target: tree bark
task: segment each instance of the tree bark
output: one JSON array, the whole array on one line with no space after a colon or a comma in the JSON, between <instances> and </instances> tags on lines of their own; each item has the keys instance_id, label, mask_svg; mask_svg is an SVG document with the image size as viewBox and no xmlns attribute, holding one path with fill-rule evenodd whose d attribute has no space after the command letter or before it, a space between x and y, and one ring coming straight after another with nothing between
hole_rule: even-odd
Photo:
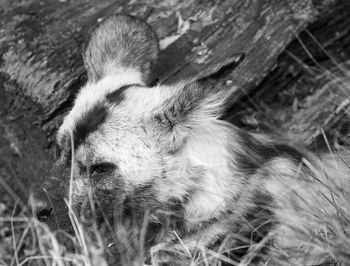
<instances>
[{"instance_id":1,"label":"tree bark","mask_svg":"<svg viewBox=\"0 0 350 266\"><path fill-rule=\"evenodd\" d=\"M18 178L25 190L32 184L37 184L43 177L52 156L51 145L56 131L63 117L72 105L74 96L87 79L82 59L83 45L94 25L103 17L122 12L128 13L144 19L155 29L163 45L168 44L166 48L161 51L159 63L154 75L154 80L161 82L171 82L184 75L198 71L205 66L219 62L226 58L242 52L246 54L246 60L229 76L229 80L217 80L223 86L231 86L235 85L239 87L232 97L232 104L251 92L279 64L277 60L288 44L296 37L299 32L318 19L323 19L320 15L326 10L333 10L336 1L326 0L319 1L305 0L284 1L256 0L228 0L219 2L194 0L184 1L157 1L153 0L125 1L50 0L44 1L29 0L15 3L9 0L5 0L0 10L0 98L2 103L0 109L0 149L0 177L6 190L11 194L18 193L21 197L21 186L12 181ZM8 191L13 186L13 192Z\"/></svg>"},{"instance_id":2,"label":"tree bark","mask_svg":"<svg viewBox=\"0 0 350 266\"><path fill-rule=\"evenodd\" d=\"M341 1L324 11L319 19L309 25L295 40L290 43L282 54L278 57L276 66L245 100L228 111L227 119L257 129L257 126L271 132L286 136L293 140L306 144L310 144L317 138L324 139L324 131L331 142L337 145L339 135L349 134L348 123L349 118L350 76L350 30L349 26L350 20L350 1ZM346 141L350 145L348 137Z\"/></svg>"}]
</instances>

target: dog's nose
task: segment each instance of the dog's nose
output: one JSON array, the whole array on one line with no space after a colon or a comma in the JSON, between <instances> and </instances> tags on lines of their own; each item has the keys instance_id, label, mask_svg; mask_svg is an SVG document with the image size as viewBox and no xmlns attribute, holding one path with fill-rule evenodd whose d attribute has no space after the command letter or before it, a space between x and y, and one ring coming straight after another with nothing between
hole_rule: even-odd
<instances>
[{"instance_id":1,"label":"dog's nose","mask_svg":"<svg viewBox=\"0 0 350 266\"><path fill-rule=\"evenodd\" d=\"M39 221L44 222L46 222L49 217L52 216L53 212L53 208L52 207L50 203L49 205L49 200L43 200L42 198L35 196L33 195L35 194L31 194L29 200L29 205L33 215L37 217Z\"/></svg>"},{"instance_id":2,"label":"dog's nose","mask_svg":"<svg viewBox=\"0 0 350 266\"><path fill-rule=\"evenodd\" d=\"M37 216L38 220L42 222L46 222L49 217L53 214L53 208L49 207L45 207L40 209L37 211Z\"/></svg>"}]
</instances>

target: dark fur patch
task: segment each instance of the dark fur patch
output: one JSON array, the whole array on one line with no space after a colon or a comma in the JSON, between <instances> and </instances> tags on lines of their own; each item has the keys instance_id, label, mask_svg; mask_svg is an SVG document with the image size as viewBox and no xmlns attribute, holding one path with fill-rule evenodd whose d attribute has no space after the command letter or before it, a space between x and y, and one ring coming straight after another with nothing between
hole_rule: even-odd
<instances>
[{"instance_id":1,"label":"dark fur patch","mask_svg":"<svg viewBox=\"0 0 350 266\"><path fill-rule=\"evenodd\" d=\"M125 224L129 220L134 221L134 225L141 226L146 216L149 218L145 237L146 245L152 245L160 239L170 230L177 230L178 233L183 232L184 228L184 214L183 201L176 199L170 199L166 202L161 202L157 200L156 195L155 181L153 180L134 188L132 192L125 197L123 204L121 216Z\"/></svg>"},{"instance_id":2,"label":"dark fur patch","mask_svg":"<svg viewBox=\"0 0 350 266\"><path fill-rule=\"evenodd\" d=\"M271 230L276 223L274 214L272 210L274 205L274 201L273 197L266 192L256 190L252 196L252 200L253 206L247 210L247 211L244 215L244 217L248 223L248 224L254 232L250 234L250 239L257 243L261 241Z\"/></svg>"},{"instance_id":3,"label":"dark fur patch","mask_svg":"<svg viewBox=\"0 0 350 266\"><path fill-rule=\"evenodd\" d=\"M126 200L124 204L128 207L132 209L138 208L140 205L142 209L147 209L149 210L155 208L153 207L158 207L158 203L155 198L154 195L156 194L155 185L154 181L150 181L146 183L135 188L132 194L126 198Z\"/></svg>"},{"instance_id":4,"label":"dark fur patch","mask_svg":"<svg viewBox=\"0 0 350 266\"><path fill-rule=\"evenodd\" d=\"M155 182L153 180L134 188L133 192L127 196L123 204L127 211L132 209L136 213L142 213L147 210L151 212L158 211L162 212L163 211L172 216L176 216L178 213L183 211L183 204L189 200L184 196L183 200L173 199L169 199L167 203L159 202L155 196L157 193Z\"/></svg>"},{"instance_id":5,"label":"dark fur patch","mask_svg":"<svg viewBox=\"0 0 350 266\"><path fill-rule=\"evenodd\" d=\"M88 135L97 130L102 123L104 123L108 115L108 109L103 104L99 103L98 103L88 111L85 113L83 115L76 123L74 131L73 130L74 144L75 148L79 147L86 139Z\"/></svg>"},{"instance_id":6,"label":"dark fur patch","mask_svg":"<svg viewBox=\"0 0 350 266\"><path fill-rule=\"evenodd\" d=\"M224 254L235 261L241 261L244 256L247 255L252 244L259 244L273 229L277 225L277 221L273 211L274 203L273 197L266 192L255 190L251 197L251 205L247 207L240 219L239 218L235 227L239 229L237 233L238 237L231 243L234 243L233 250ZM270 242L264 243L264 245L252 260L252 263L256 263L266 254L267 254ZM222 236L223 239L228 236Z\"/></svg>"},{"instance_id":7,"label":"dark fur patch","mask_svg":"<svg viewBox=\"0 0 350 266\"><path fill-rule=\"evenodd\" d=\"M119 104L125 99L125 94L124 96L125 91L131 87L136 87L134 86L143 87L143 85L137 84L129 84L121 87L119 89L112 92L106 95L106 99L109 103L118 105Z\"/></svg>"},{"instance_id":8,"label":"dark fur patch","mask_svg":"<svg viewBox=\"0 0 350 266\"><path fill-rule=\"evenodd\" d=\"M290 158L296 163L300 163L303 158L308 157L303 152L298 150L298 149L283 143L267 143L261 142L256 139L248 133L239 130L239 142L243 148L240 150L232 150L238 159L238 167L242 170L248 174L254 174L261 166L270 161L278 157Z\"/></svg>"},{"instance_id":9,"label":"dark fur patch","mask_svg":"<svg viewBox=\"0 0 350 266\"><path fill-rule=\"evenodd\" d=\"M237 54L233 56L223 59L220 60L219 63L213 64L208 65L210 66L206 66L201 70L198 75L198 80L201 81L206 81L209 79L213 79L217 80L226 76L231 73L242 63L245 58L245 53L240 53L242 54Z\"/></svg>"}]
</instances>

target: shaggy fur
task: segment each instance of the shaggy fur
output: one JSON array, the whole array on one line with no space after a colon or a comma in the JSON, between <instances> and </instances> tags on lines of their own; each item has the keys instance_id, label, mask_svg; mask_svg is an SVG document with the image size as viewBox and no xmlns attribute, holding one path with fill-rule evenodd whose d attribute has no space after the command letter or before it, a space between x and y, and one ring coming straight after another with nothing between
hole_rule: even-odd
<instances>
[{"instance_id":1,"label":"shaggy fur","mask_svg":"<svg viewBox=\"0 0 350 266\"><path fill-rule=\"evenodd\" d=\"M151 28L141 20L130 16L120 16L113 16L102 21L98 28L92 34L90 41L87 46L84 58L85 65L88 73L89 81L94 83L107 76L114 75L122 72L126 69L136 69L142 76L142 80L146 83L150 81L151 72L158 58L159 45L157 37Z\"/></svg>"},{"instance_id":2,"label":"shaggy fur","mask_svg":"<svg viewBox=\"0 0 350 266\"><path fill-rule=\"evenodd\" d=\"M64 197L68 197L69 185L72 190L72 207L83 216L85 222L97 217L99 223L107 222L113 224L117 216L125 220L132 216L141 225L146 215L148 223L146 238L147 252L157 253L157 261L180 265L188 263L178 254L186 250L191 254L198 254L202 246L217 251L235 261L245 260L252 263L263 263L269 260L269 252L276 246L290 256L289 250L300 251L301 255L291 258L296 263L307 263L316 265L329 257L325 252L308 245L306 231L321 234L320 213L339 215L336 206L343 205L341 191L349 191L349 170L342 160L335 161L328 155L315 155L301 148L277 141L266 136L248 133L224 121L219 120L231 91L214 87L203 79L203 74L210 75L220 70L218 66L197 76L171 85L158 85L151 88L147 87L153 65L157 57L158 43L154 33L144 22L129 16L119 15L103 22L93 33L85 55L85 64L88 71L89 80L79 93L72 109L65 119L57 135L57 143L61 151L53 169L52 179L47 181L46 192L57 190L59 182ZM72 165L73 177L70 185L68 169ZM95 203L91 207L91 197Z\"/></svg>"}]
</instances>

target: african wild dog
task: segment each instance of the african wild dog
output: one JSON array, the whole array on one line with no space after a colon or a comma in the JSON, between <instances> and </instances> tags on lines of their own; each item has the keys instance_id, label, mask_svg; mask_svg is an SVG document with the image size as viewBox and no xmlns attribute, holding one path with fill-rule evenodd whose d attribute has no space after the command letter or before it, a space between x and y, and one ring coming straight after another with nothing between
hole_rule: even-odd
<instances>
[{"instance_id":1,"label":"african wild dog","mask_svg":"<svg viewBox=\"0 0 350 266\"><path fill-rule=\"evenodd\" d=\"M158 42L154 33L147 24L131 16L117 15L104 20L93 33L85 53L84 60L88 75L88 81L76 98L73 108L65 118L57 134L58 158L52 169L52 173L43 190L53 199L62 191L65 198L71 196L72 207L79 212L92 216L89 199L93 198L96 207L95 214L99 222L113 220L116 214L123 216L134 215L141 220L147 212L149 224L146 241L150 249L160 249L183 250L185 245L189 252L196 252L197 247L206 247L213 250L221 249L232 261L246 258L248 253L255 249L254 257L269 253L268 247L277 246L285 251L294 249L322 256L322 251L307 245L306 232L311 232L318 228L320 213L336 214L337 210L334 206L342 203L340 198L332 194L332 188L348 186L348 180L343 179L346 168L340 159L337 167L333 167L326 155L317 156L301 148L277 141L267 136L249 133L219 119L231 92L214 86L200 77L188 78L175 84L148 86L158 55ZM55 216L48 201L38 201L39 210L37 214L40 220L48 220ZM175 263L169 252L165 252L162 259ZM327 178L336 175L337 179ZM180 244L177 236L183 240Z\"/></svg>"}]
</instances>

